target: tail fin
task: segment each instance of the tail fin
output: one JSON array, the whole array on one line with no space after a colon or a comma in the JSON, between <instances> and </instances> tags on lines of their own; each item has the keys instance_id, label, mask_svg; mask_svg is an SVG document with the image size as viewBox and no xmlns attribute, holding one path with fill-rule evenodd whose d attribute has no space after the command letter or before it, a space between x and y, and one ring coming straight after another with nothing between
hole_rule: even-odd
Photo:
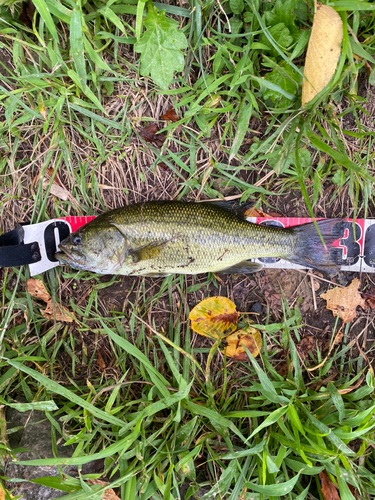
<instances>
[{"instance_id":1,"label":"tail fin","mask_svg":"<svg viewBox=\"0 0 375 500\"><path fill-rule=\"evenodd\" d=\"M293 255L287 258L289 261L301 265L329 272L338 272L340 265L335 258L334 243L344 236L344 224L342 219L327 219L316 221L320 232L318 232L314 223L310 223L295 227L293 230L296 235L297 240ZM321 236L323 237L325 244L322 241Z\"/></svg>"}]
</instances>

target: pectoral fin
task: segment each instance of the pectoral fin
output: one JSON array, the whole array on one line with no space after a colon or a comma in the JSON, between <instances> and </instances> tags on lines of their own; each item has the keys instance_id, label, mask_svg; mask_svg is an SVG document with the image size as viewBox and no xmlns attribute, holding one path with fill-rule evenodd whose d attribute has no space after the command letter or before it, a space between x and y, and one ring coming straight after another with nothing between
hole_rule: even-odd
<instances>
[{"instance_id":1,"label":"pectoral fin","mask_svg":"<svg viewBox=\"0 0 375 500\"><path fill-rule=\"evenodd\" d=\"M228 268L222 270L214 274L248 274L260 271L263 267L261 264L253 262L245 261L243 261Z\"/></svg>"},{"instance_id":2,"label":"pectoral fin","mask_svg":"<svg viewBox=\"0 0 375 500\"><path fill-rule=\"evenodd\" d=\"M160 254L161 250L165 247L166 243L164 242L152 242L148 244L134 249L129 250L129 254L132 258L134 264L144 260L148 260L156 258Z\"/></svg>"}]
</instances>

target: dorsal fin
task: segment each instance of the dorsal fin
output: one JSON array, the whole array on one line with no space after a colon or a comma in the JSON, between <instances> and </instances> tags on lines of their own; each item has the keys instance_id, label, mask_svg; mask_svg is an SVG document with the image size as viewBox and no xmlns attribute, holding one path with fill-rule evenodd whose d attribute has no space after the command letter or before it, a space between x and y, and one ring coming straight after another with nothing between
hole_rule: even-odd
<instances>
[{"instance_id":1,"label":"dorsal fin","mask_svg":"<svg viewBox=\"0 0 375 500\"><path fill-rule=\"evenodd\" d=\"M244 219L246 218L245 212L253 205L250 201L241 205L238 201L227 201L223 200L217 201L212 201L208 200L203 203L208 203L212 205L212 206L216 206L220 207L220 208L231 212L236 214L239 218Z\"/></svg>"}]
</instances>

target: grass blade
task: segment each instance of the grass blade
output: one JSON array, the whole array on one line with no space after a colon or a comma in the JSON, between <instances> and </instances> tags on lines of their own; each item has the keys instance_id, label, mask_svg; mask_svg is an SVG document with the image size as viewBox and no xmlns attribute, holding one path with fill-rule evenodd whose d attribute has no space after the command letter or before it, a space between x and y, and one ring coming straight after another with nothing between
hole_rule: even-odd
<instances>
[{"instance_id":1,"label":"grass blade","mask_svg":"<svg viewBox=\"0 0 375 500\"><path fill-rule=\"evenodd\" d=\"M253 105L245 99L243 99L240 105L239 110L237 121L237 128L235 136L232 145L229 158L229 163L237 153L242 144L244 138L248 129L249 121L251 117L253 109Z\"/></svg>"},{"instance_id":2,"label":"grass blade","mask_svg":"<svg viewBox=\"0 0 375 500\"><path fill-rule=\"evenodd\" d=\"M150 377L164 397L169 397L170 395L169 391L166 386L169 385L162 375L153 367L148 359L139 349L129 342L115 333L101 320L102 325L107 335L118 345L126 352L131 355L138 359L144 366L147 370Z\"/></svg>"},{"instance_id":3,"label":"grass blade","mask_svg":"<svg viewBox=\"0 0 375 500\"><path fill-rule=\"evenodd\" d=\"M285 482L272 485L263 485L254 484L250 482L245 483L245 487L251 490L265 495L274 496L284 496L291 492L299 479L299 473L296 476L289 480Z\"/></svg>"},{"instance_id":4,"label":"grass blade","mask_svg":"<svg viewBox=\"0 0 375 500\"><path fill-rule=\"evenodd\" d=\"M38 11L41 17L44 21L53 38L54 38L57 43L58 41L58 37L55 25L53 21L52 17L46 4L44 0L33 0L33 3Z\"/></svg>"},{"instance_id":5,"label":"grass blade","mask_svg":"<svg viewBox=\"0 0 375 500\"><path fill-rule=\"evenodd\" d=\"M27 374L36 380L48 390L60 395L85 409L93 415L100 419L117 426L123 427L124 423L123 421L97 408L91 404L64 387L31 368L26 366L21 363L12 360L8 360L8 363L15 368Z\"/></svg>"},{"instance_id":6,"label":"grass blade","mask_svg":"<svg viewBox=\"0 0 375 500\"><path fill-rule=\"evenodd\" d=\"M87 80L86 67L84 45L83 39L82 24L82 14L80 9L74 9L72 12L70 26L70 32L71 52L74 63L75 69L81 84L82 90L85 91L86 87Z\"/></svg>"}]
</instances>

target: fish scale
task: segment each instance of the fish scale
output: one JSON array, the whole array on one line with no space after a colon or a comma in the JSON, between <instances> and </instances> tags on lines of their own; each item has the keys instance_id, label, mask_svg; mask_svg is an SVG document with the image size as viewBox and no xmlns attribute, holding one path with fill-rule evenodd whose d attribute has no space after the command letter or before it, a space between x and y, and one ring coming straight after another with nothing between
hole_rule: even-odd
<instances>
[{"instance_id":1,"label":"fish scale","mask_svg":"<svg viewBox=\"0 0 375 500\"><path fill-rule=\"evenodd\" d=\"M260 269L260 264L247 262L250 258L281 257L297 263L303 262L311 267L329 269L335 266L329 255L329 246L333 240L330 230L334 220L318 222L327 246L324 246L313 224L288 229L260 226L246 221L241 210L233 210L214 203L197 203L166 201L156 201L126 206L101 215L71 235L60 244L60 251L56 256L60 262L68 264L79 269L85 269L105 274L142 275L196 274L206 272L253 272Z\"/></svg>"},{"instance_id":2,"label":"fish scale","mask_svg":"<svg viewBox=\"0 0 375 500\"><path fill-rule=\"evenodd\" d=\"M134 274L139 274L153 272L184 273L187 267L188 272L194 274L204 271L215 272L231 266L241 261L253 258L257 256L264 257L275 255L276 247L279 255L288 255L293 240L292 233L286 230L281 231L271 227L266 228L255 225L239 219L235 213L223 210L213 204L175 203L171 202L143 205L136 205L113 211L110 219L123 233L128 235L132 247L138 248L155 241L164 242L165 246L154 259L152 263L142 261L133 265L132 270ZM275 241L275 235L282 236L282 241Z\"/></svg>"}]
</instances>

